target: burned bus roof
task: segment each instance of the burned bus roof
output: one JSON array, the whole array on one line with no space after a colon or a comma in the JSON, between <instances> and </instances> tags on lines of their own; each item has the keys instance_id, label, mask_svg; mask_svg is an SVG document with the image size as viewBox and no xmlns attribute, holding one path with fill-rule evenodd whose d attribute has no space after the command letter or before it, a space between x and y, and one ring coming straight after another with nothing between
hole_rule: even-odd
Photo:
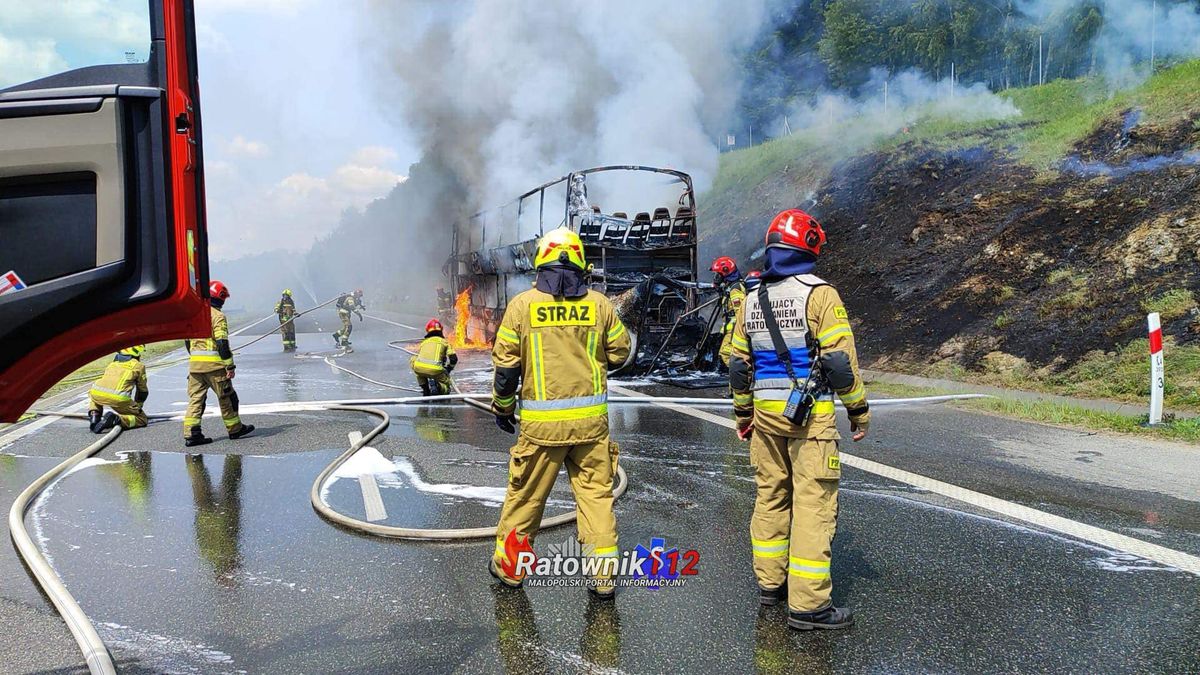
<instances>
[{"instance_id":1,"label":"burned bus roof","mask_svg":"<svg viewBox=\"0 0 1200 675\"><path fill-rule=\"evenodd\" d=\"M574 175L586 175L606 171L622 170L627 171L643 171L664 174L673 176L680 182L687 184L691 190L691 177L688 173L668 168L637 165L606 165L573 171L558 178L546 182L523 193L503 204L480 210L471 215L469 219L473 219L501 207L522 200L559 183L567 181Z\"/></svg>"}]
</instances>

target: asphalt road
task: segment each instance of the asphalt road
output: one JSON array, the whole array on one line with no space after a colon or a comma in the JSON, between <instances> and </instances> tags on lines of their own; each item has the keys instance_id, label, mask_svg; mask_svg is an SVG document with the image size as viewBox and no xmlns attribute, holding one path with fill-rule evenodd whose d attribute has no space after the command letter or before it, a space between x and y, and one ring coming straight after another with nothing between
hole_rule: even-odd
<instances>
[{"instance_id":1,"label":"asphalt road","mask_svg":"<svg viewBox=\"0 0 1200 675\"><path fill-rule=\"evenodd\" d=\"M617 507L622 549L662 536L670 547L699 552L698 574L681 587L622 590L614 604L595 603L579 588L531 588L518 592L495 589L485 569L492 542L426 543L377 540L335 528L313 513L308 489L320 469L348 445L347 432L372 428L375 419L349 412L245 414L260 430L250 438L229 442L211 417L204 428L219 439L194 456L184 455L178 420L123 434L97 461L59 481L28 516L27 524L126 672L825 672L870 671L1001 672L1200 672L1200 578L1163 565L1036 527L859 470L844 469L833 571L836 601L854 606L859 622L850 631L816 635L790 632L781 609L759 610L746 530L753 504L753 480L744 445L726 428L656 406L613 406L612 423L632 485ZM1200 555L1200 450L1163 443L1090 435L935 406L877 409L870 440L847 449L856 455L1194 555ZM508 438L484 414L462 406L392 407L393 425L359 461L373 464L389 524L417 527L493 526L504 483ZM82 666L69 636L8 547L0 555L0 672L69 672ZM333 370L320 358L295 358L270 337L239 356L237 387L244 404L404 395ZM5 507L25 484L93 439L81 422L60 421L0 448L0 490ZM356 324L355 351L336 362L379 380L412 386L406 355L383 345L410 332L378 324ZM152 373L150 411L180 411L185 400L182 366ZM360 519L366 512L352 471L327 487L329 504ZM466 353L458 380L470 389L487 389L486 355ZM537 541L538 553L571 537L570 526L546 531ZM329 336L302 334L300 354L332 349ZM550 512L571 508L565 478L556 489ZM645 391L695 395L658 386Z\"/></svg>"}]
</instances>

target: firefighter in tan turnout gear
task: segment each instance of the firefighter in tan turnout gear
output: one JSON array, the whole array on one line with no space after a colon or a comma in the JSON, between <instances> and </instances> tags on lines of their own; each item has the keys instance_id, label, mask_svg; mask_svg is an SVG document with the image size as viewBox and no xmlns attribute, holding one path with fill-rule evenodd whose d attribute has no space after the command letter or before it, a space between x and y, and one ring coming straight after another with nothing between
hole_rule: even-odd
<instances>
[{"instance_id":1,"label":"firefighter in tan turnout gear","mask_svg":"<svg viewBox=\"0 0 1200 675\"><path fill-rule=\"evenodd\" d=\"M239 401L233 385L235 366L230 346L227 320L220 308L230 296L227 287L221 281L211 281L210 288L212 331L211 337L187 340L186 345L190 355L190 360L187 391L189 399L183 422L183 432L186 446L190 447L210 443L213 439L203 436L201 424L206 405L207 394L210 389L216 393L223 422L231 439L241 438L251 433L256 427L241 423L238 411Z\"/></svg>"},{"instance_id":2,"label":"firefighter in tan turnout gear","mask_svg":"<svg viewBox=\"0 0 1200 675\"><path fill-rule=\"evenodd\" d=\"M410 366L417 379L423 395L428 396L449 394L452 388L451 373L458 363L458 358L452 346L444 336L442 323L437 319L431 319L425 326L426 334L419 347L417 352L410 360Z\"/></svg>"},{"instance_id":3,"label":"firefighter in tan turnout gear","mask_svg":"<svg viewBox=\"0 0 1200 675\"><path fill-rule=\"evenodd\" d=\"M835 532L840 462L833 396L836 392L848 410L854 442L864 438L868 429L869 411L847 313L837 290L811 273L826 237L819 224L803 211L793 209L778 214L767 231L766 267L760 286L748 295L735 320L730 367L730 379L739 436L750 439L750 459L756 470L757 496L750 527L754 566L763 605L773 605L786 598L789 608L788 625L801 630L845 628L853 622L851 610L831 605L831 542Z\"/></svg>"},{"instance_id":4,"label":"firefighter in tan turnout gear","mask_svg":"<svg viewBox=\"0 0 1200 675\"><path fill-rule=\"evenodd\" d=\"M341 325L340 330L334 333L333 337L337 345L347 352L353 351L349 337L354 329L351 320L351 313L357 313L360 323L363 319L362 310L366 308L362 299L364 293L360 288L352 293L347 293L340 296L335 305Z\"/></svg>"},{"instance_id":5,"label":"firefighter in tan turnout gear","mask_svg":"<svg viewBox=\"0 0 1200 675\"><path fill-rule=\"evenodd\" d=\"M296 333L294 321L296 314L296 306L290 289L284 289L279 302L275 305L275 312L282 328L280 329L284 351L294 351L296 347Z\"/></svg>"},{"instance_id":6,"label":"firefighter in tan turnout gear","mask_svg":"<svg viewBox=\"0 0 1200 675\"><path fill-rule=\"evenodd\" d=\"M142 407L149 395L146 369L140 360L146 348L142 344L121 350L108 365L102 375L92 386L89 392L89 417L90 429L95 433L103 433L118 424L124 429L146 427L148 418ZM104 406L112 408L111 412L103 413Z\"/></svg>"},{"instance_id":7,"label":"firefighter in tan turnout gear","mask_svg":"<svg viewBox=\"0 0 1200 675\"><path fill-rule=\"evenodd\" d=\"M520 433L511 453L507 491L498 526L495 553L489 565L490 573L507 586L519 586L522 579L505 547L511 541L531 540L537 535L547 497L564 462L577 503L579 541L609 572L618 559L616 523L613 508L613 488L616 465L616 445L610 441L607 405L607 371L624 363L630 354L630 338L608 297L589 289L583 246L577 233L561 227L542 236L534 263L537 273L535 288L521 293L509 301L496 336L492 357L495 369L492 406L499 428L513 434L518 391L520 400ZM613 596L612 573L599 573L591 592L605 598Z\"/></svg>"}]
</instances>

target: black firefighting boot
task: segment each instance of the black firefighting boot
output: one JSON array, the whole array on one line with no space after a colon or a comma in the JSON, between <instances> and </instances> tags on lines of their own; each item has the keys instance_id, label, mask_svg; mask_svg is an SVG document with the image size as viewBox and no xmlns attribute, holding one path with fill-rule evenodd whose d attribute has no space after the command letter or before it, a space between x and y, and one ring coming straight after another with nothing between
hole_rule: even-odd
<instances>
[{"instance_id":1,"label":"black firefighting boot","mask_svg":"<svg viewBox=\"0 0 1200 675\"><path fill-rule=\"evenodd\" d=\"M853 613L849 608L841 608L835 607L831 604L821 609L811 612L798 612L790 609L787 622L789 627L800 630L813 630L817 629L832 630L847 628L854 624Z\"/></svg>"},{"instance_id":2,"label":"black firefighting boot","mask_svg":"<svg viewBox=\"0 0 1200 675\"><path fill-rule=\"evenodd\" d=\"M101 433L102 413L98 410L91 410L88 414L89 424L90 430L94 433Z\"/></svg>"},{"instance_id":3,"label":"black firefighting boot","mask_svg":"<svg viewBox=\"0 0 1200 675\"><path fill-rule=\"evenodd\" d=\"M100 423L98 433L104 433L110 430L117 425L119 419L116 413L112 412L107 412L103 417Z\"/></svg>"},{"instance_id":4,"label":"black firefighting boot","mask_svg":"<svg viewBox=\"0 0 1200 675\"><path fill-rule=\"evenodd\" d=\"M234 430L229 431L229 437L232 441L246 436L252 433L255 429L255 425L243 424Z\"/></svg>"},{"instance_id":5,"label":"black firefighting boot","mask_svg":"<svg viewBox=\"0 0 1200 675\"><path fill-rule=\"evenodd\" d=\"M214 440L203 435L201 427L195 426L190 428L189 435L185 437L184 441L186 447L192 447L209 444Z\"/></svg>"},{"instance_id":6,"label":"black firefighting boot","mask_svg":"<svg viewBox=\"0 0 1200 675\"><path fill-rule=\"evenodd\" d=\"M424 381L420 383L422 395L426 397L433 395L430 385L429 381Z\"/></svg>"},{"instance_id":7,"label":"black firefighting boot","mask_svg":"<svg viewBox=\"0 0 1200 675\"><path fill-rule=\"evenodd\" d=\"M760 605L765 606L776 606L782 601L787 599L787 590L786 583L774 589L767 589L760 587Z\"/></svg>"},{"instance_id":8,"label":"black firefighting boot","mask_svg":"<svg viewBox=\"0 0 1200 675\"><path fill-rule=\"evenodd\" d=\"M521 580L512 580L505 577L496 569L495 559L489 559L488 568L489 573L506 588L517 589L522 588L523 584Z\"/></svg>"},{"instance_id":9,"label":"black firefighting boot","mask_svg":"<svg viewBox=\"0 0 1200 675\"><path fill-rule=\"evenodd\" d=\"M335 332L332 336L335 342L336 347L337 346L341 346L341 341L340 332Z\"/></svg>"}]
</instances>

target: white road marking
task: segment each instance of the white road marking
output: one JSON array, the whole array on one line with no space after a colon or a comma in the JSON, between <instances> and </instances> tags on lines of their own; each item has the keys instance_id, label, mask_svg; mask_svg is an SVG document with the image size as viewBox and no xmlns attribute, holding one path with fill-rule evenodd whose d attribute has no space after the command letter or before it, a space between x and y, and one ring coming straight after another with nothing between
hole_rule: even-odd
<instances>
[{"instance_id":1,"label":"white road marking","mask_svg":"<svg viewBox=\"0 0 1200 675\"><path fill-rule=\"evenodd\" d=\"M370 522L382 521L387 519L387 514L378 485L373 474L365 473L358 476L358 481L363 498L366 515L366 519ZM352 446L362 441L362 433L358 431L352 431L347 434ZM364 447L359 450L373 450L373 448Z\"/></svg>"},{"instance_id":2,"label":"white road marking","mask_svg":"<svg viewBox=\"0 0 1200 675\"><path fill-rule=\"evenodd\" d=\"M1130 554L1200 576L1200 557L1062 517L958 486L847 453L843 449L840 453L842 464L919 488L980 508L1052 531ZM686 406L663 402L656 405L732 429L737 427L731 419ZM625 395L638 393L610 383L610 390Z\"/></svg>"}]
</instances>

